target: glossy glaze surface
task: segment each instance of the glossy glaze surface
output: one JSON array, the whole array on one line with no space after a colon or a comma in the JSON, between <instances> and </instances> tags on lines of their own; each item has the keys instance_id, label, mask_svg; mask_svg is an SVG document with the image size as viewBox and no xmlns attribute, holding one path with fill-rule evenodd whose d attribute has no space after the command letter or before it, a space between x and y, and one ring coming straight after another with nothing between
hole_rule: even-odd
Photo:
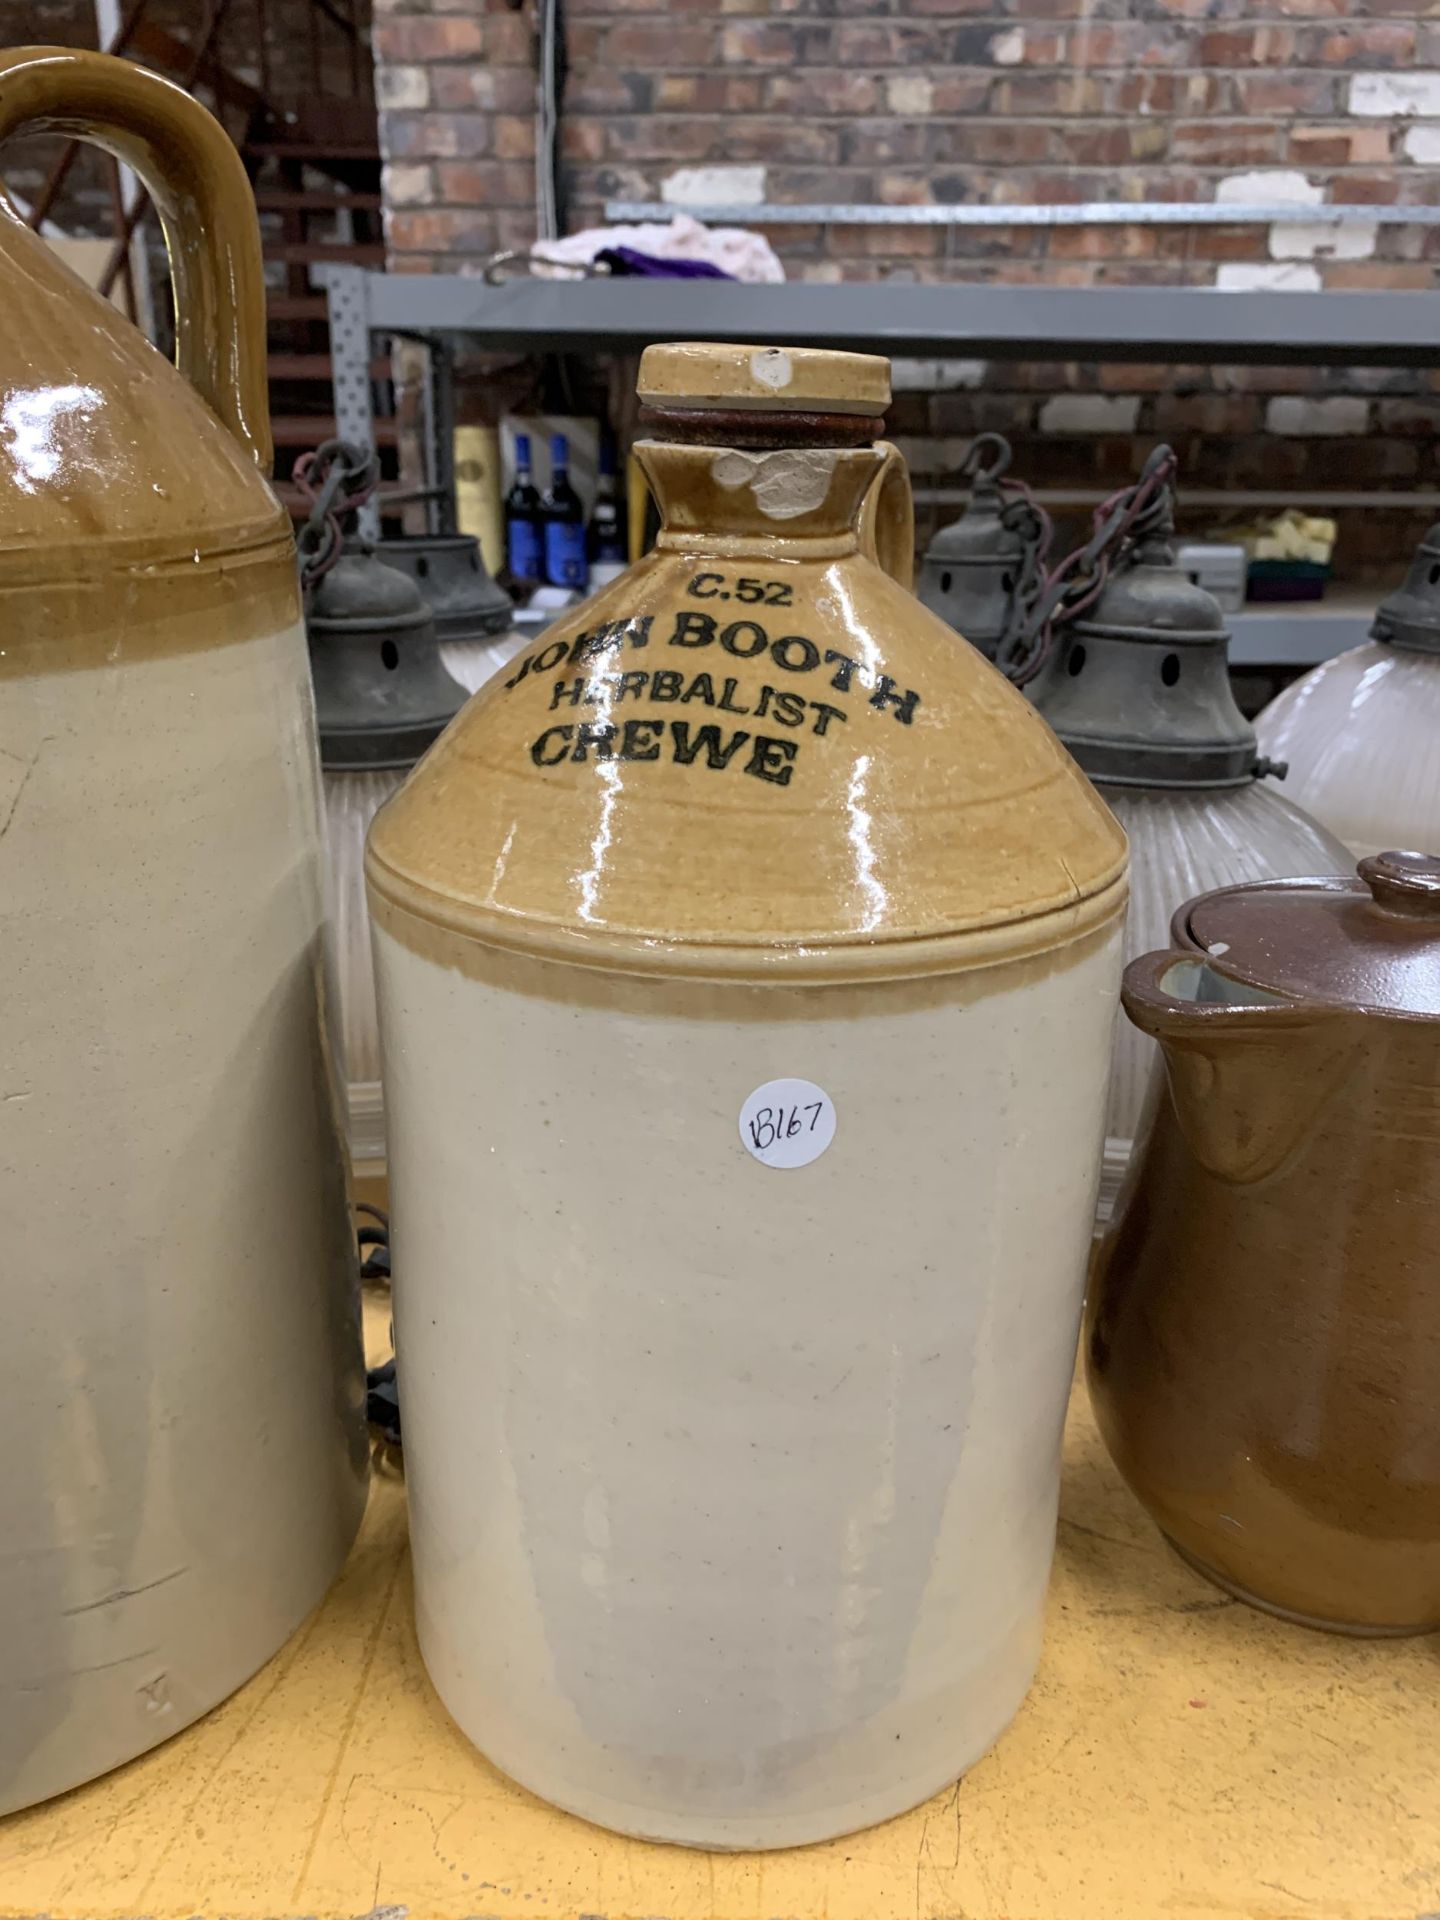
<instances>
[{"instance_id":1,"label":"glossy glaze surface","mask_svg":"<svg viewBox=\"0 0 1440 1920\"><path fill-rule=\"evenodd\" d=\"M16 1281L7 1308L3 1402L20 1445L0 1486L0 1811L55 1794L156 1744L211 1706L264 1662L321 1596L343 1559L363 1507L366 1457L354 1257L321 997L323 916L318 780L308 670L288 526L261 473L268 456L259 246L242 166L225 135L189 97L129 63L47 50L0 58L0 135L39 125L99 137L143 172L168 220L180 303L180 357L199 394L0 204L0 611L0 934L9 1018L0 1096L0 1202Z\"/></svg>"},{"instance_id":2,"label":"glossy glaze surface","mask_svg":"<svg viewBox=\"0 0 1440 1920\"><path fill-rule=\"evenodd\" d=\"M224 130L177 85L134 64L62 48L29 47L0 54L0 144L16 134L52 131L81 137L122 159L141 176L164 225L175 296L178 370L262 472L269 471L272 451L263 345L265 302L253 201L244 171Z\"/></svg>"},{"instance_id":3,"label":"glossy glaze surface","mask_svg":"<svg viewBox=\"0 0 1440 1920\"><path fill-rule=\"evenodd\" d=\"M467 968L442 965L389 934L390 911L376 929L397 1269L396 1311L421 1648L445 1704L484 1753L534 1792L622 1832L718 1848L798 1845L890 1817L952 1780L997 1738L1023 1698L1036 1662L1055 1522L1059 1451L1088 1241L1120 931L1112 925L1074 951L931 981L815 990L636 979L471 949ZM834 1099L839 1128L825 1155L796 1172L762 1167L741 1146L735 1119L749 1091L779 1073L810 1078Z\"/></svg>"},{"instance_id":4,"label":"glossy glaze surface","mask_svg":"<svg viewBox=\"0 0 1440 1920\"><path fill-rule=\"evenodd\" d=\"M1064 941L1109 918L1123 901L1124 836L1052 734L997 671L858 551L856 520L889 462L881 449L797 448L759 454L650 442L637 448L666 520L656 551L542 637L471 702L374 825L368 854L371 886L418 914L526 950L641 969L849 975L967 963L934 955L928 943L959 937L977 959Z\"/></svg>"},{"instance_id":5,"label":"glossy glaze surface","mask_svg":"<svg viewBox=\"0 0 1440 1920\"><path fill-rule=\"evenodd\" d=\"M1405 1632L1440 1627L1440 1431L1434 1386L1440 1367L1440 1294L1433 1283L1440 1205L1440 865L1393 856L1372 882L1279 885L1211 895L1176 917L1174 953L1145 956L1126 969L1126 1013L1161 1044L1168 1067L1091 1289L1086 1350L1096 1412L1117 1463L1164 1530L1206 1572L1244 1597L1305 1622L1359 1632Z\"/></svg>"},{"instance_id":6,"label":"glossy glaze surface","mask_svg":"<svg viewBox=\"0 0 1440 1920\"><path fill-rule=\"evenodd\" d=\"M0 56L0 142L20 129L79 131L115 152L142 173L165 220L177 293L178 362L183 379L108 304L64 268L0 192L0 277L6 290L6 329L0 372L0 544L7 580L112 577L124 567L128 592L144 600L109 640L130 659L145 656L148 606L170 610L190 592L186 566L203 568L215 552L259 553L278 569L291 546L287 519L260 476L269 469L270 441L265 383L263 278L252 201L239 158L224 132L179 89L130 63L54 49L27 49ZM222 614L188 645L214 644L225 637L227 611L253 632L251 584L213 582L202 600ZM65 664L50 636L24 630L5 649L0 672L28 671L30 646L42 646L45 672Z\"/></svg>"}]
</instances>

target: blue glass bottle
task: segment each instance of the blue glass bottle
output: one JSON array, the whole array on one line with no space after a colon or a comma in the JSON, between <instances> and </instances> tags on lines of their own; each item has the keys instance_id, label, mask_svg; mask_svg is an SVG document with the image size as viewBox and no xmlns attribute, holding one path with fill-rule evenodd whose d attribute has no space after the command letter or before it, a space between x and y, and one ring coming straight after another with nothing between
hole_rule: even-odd
<instances>
[{"instance_id":1,"label":"blue glass bottle","mask_svg":"<svg viewBox=\"0 0 1440 1920\"><path fill-rule=\"evenodd\" d=\"M553 586L583 589L589 580L583 505L568 478L568 441L562 433L551 438L552 479L542 501L545 577Z\"/></svg>"},{"instance_id":2,"label":"blue glass bottle","mask_svg":"<svg viewBox=\"0 0 1440 1920\"><path fill-rule=\"evenodd\" d=\"M541 496L532 479L530 438L518 433L515 444L516 478L505 499L506 555L508 572L517 583L538 583L545 577Z\"/></svg>"}]
</instances>

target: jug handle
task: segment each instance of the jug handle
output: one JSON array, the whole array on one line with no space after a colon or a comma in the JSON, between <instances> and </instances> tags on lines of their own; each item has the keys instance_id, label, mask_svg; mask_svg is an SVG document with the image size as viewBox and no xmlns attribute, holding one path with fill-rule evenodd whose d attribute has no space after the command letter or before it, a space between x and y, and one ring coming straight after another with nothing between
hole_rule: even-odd
<instances>
[{"instance_id":1,"label":"jug handle","mask_svg":"<svg viewBox=\"0 0 1440 1920\"><path fill-rule=\"evenodd\" d=\"M907 592L914 587L914 510L910 479L905 459L893 442L877 441L875 450L883 459L862 501L857 526L861 554L878 565Z\"/></svg>"},{"instance_id":2,"label":"jug handle","mask_svg":"<svg viewBox=\"0 0 1440 1920\"><path fill-rule=\"evenodd\" d=\"M176 365L264 473L269 475L272 459L265 363L266 315L260 243L250 186L239 154L211 113L172 82L123 59L83 50L27 46L0 55L0 143L19 133L52 133L84 139L113 154L138 174L160 214L169 254L176 306Z\"/></svg>"},{"instance_id":3,"label":"jug handle","mask_svg":"<svg viewBox=\"0 0 1440 1920\"><path fill-rule=\"evenodd\" d=\"M1131 1023L1159 1042L1176 1121L1198 1162L1217 1178L1242 1186L1276 1174L1309 1138L1363 1057L1364 1022L1344 1009L1276 999L1231 1005L1182 999L1166 989L1166 976L1179 965L1204 966L1204 955L1164 950L1143 955L1126 965L1121 1000Z\"/></svg>"}]
</instances>

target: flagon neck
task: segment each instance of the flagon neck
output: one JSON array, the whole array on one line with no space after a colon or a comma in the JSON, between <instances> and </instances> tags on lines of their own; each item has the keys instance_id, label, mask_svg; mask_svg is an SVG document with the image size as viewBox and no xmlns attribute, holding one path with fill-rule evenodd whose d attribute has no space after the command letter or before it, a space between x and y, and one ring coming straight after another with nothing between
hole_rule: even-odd
<instances>
[{"instance_id":1,"label":"flagon neck","mask_svg":"<svg viewBox=\"0 0 1440 1920\"><path fill-rule=\"evenodd\" d=\"M869 445L883 432L883 421L872 414L807 411L786 411L765 408L665 407L647 405L640 408L640 423L649 438L672 443L714 445L766 450L799 447L853 448Z\"/></svg>"},{"instance_id":2,"label":"flagon neck","mask_svg":"<svg viewBox=\"0 0 1440 1920\"><path fill-rule=\"evenodd\" d=\"M764 449L717 442L639 441L633 449L660 510L662 547L689 546L698 538L797 545L808 558L853 551L861 504L885 462L885 455L873 445L847 448L833 445L808 445L790 440Z\"/></svg>"}]
</instances>

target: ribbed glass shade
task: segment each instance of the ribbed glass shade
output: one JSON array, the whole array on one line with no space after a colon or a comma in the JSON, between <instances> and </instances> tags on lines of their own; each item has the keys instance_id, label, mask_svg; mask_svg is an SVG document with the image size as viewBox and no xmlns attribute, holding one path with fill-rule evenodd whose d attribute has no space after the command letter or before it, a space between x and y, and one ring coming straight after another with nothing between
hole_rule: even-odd
<instances>
[{"instance_id":1,"label":"ribbed glass shade","mask_svg":"<svg viewBox=\"0 0 1440 1920\"><path fill-rule=\"evenodd\" d=\"M475 641L440 642L440 655L444 668L472 695L502 666L508 663L525 644L529 636L513 628Z\"/></svg>"},{"instance_id":2,"label":"ribbed glass shade","mask_svg":"<svg viewBox=\"0 0 1440 1920\"><path fill-rule=\"evenodd\" d=\"M363 865L366 834L377 809L405 780L408 768L351 772L326 771L324 781L328 847L326 878L330 960L339 995L339 1036L346 1087L349 1144L353 1163L383 1163L385 1151L381 1066ZM482 640L440 644L441 660L451 675L471 694L519 651L528 636L512 629Z\"/></svg>"},{"instance_id":3,"label":"ribbed glass shade","mask_svg":"<svg viewBox=\"0 0 1440 1920\"><path fill-rule=\"evenodd\" d=\"M1440 852L1440 656L1370 642L1330 659L1290 686L1257 718L1256 727L1262 753L1290 764L1284 792L1318 819L1359 857L1393 849Z\"/></svg>"},{"instance_id":4,"label":"ribbed glass shade","mask_svg":"<svg viewBox=\"0 0 1440 1920\"><path fill-rule=\"evenodd\" d=\"M1242 787L1188 791L1101 785L1099 790L1129 836L1131 897L1124 949L1126 960L1170 945L1169 924L1176 908L1194 896L1219 887L1260 879L1353 871L1354 861L1344 845L1291 801L1260 781ZM1107 1136L1101 1194L1101 1217L1107 1219L1137 1131L1157 1048L1120 1013L1117 1018L1106 1129Z\"/></svg>"},{"instance_id":5,"label":"ribbed glass shade","mask_svg":"<svg viewBox=\"0 0 1440 1920\"><path fill-rule=\"evenodd\" d=\"M326 772L324 780L328 851L326 870L327 927L332 975L338 985L340 1060L346 1083L348 1132L352 1162L384 1160L383 1108L380 1089L380 1057L369 926L363 871L365 837L377 808L405 781L408 768L355 772Z\"/></svg>"}]
</instances>

